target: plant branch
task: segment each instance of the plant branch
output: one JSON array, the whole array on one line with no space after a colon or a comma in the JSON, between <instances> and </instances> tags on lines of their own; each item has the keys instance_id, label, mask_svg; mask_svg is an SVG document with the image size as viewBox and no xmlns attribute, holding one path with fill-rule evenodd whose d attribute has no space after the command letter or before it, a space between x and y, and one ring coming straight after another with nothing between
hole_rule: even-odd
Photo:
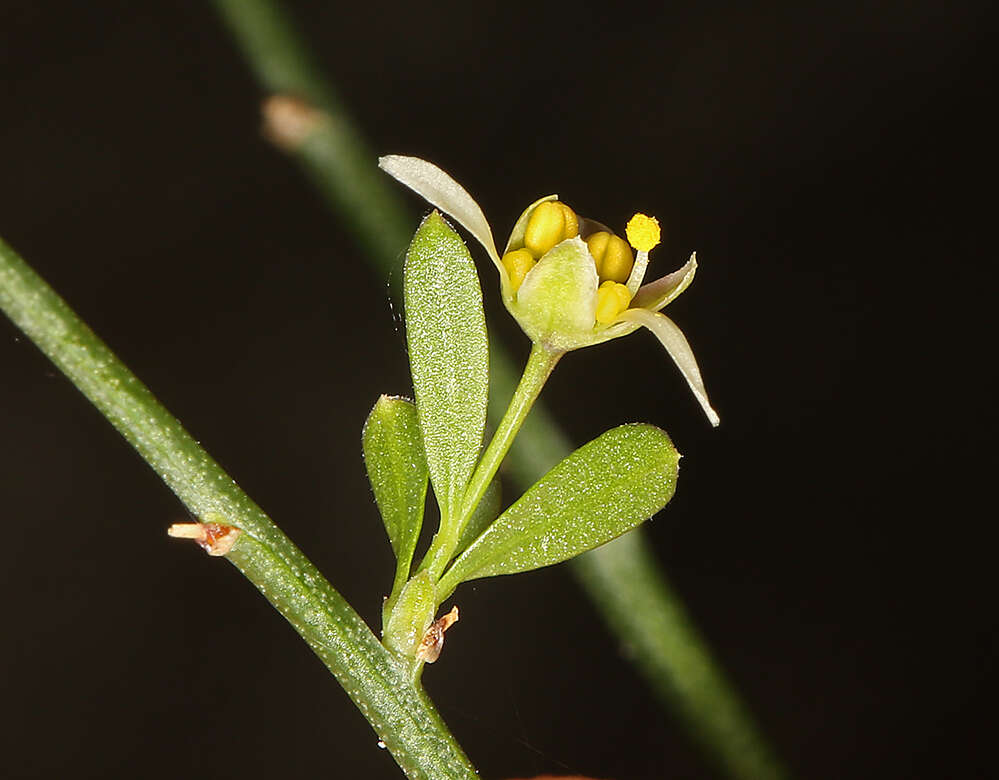
<instances>
[{"instance_id":1,"label":"plant branch","mask_svg":"<svg viewBox=\"0 0 999 780\"><path fill-rule=\"evenodd\" d=\"M713 755L733 756L746 750L746 756L767 756L770 752L747 710L705 650L706 646L662 572L642 528L628 534L629 543L613 542L569 563L582 586L615 634L642 642L643 651L636 654L633 661L652 686ZM216 4L266 93L288 93L305 98L329 115L329 121L318 123L302 142L288 149L315 185L352 229L381 277L388 277L409 241L415 221L409 218L399 196L376 167L376 157L368 148L289 20L274 0L216 0ZM525 424L514 446L516 457L508 459L507 467L524 490L572 450L570 443L540 402ZM494 342L490 351L490 399L505 399L513 393L519 375L501 346ZM670 655L676 645L689 648L688 662L699 655L702 668L715 670L710 677L713 693L673 677L684 670ZM725 760L733 778L763 779L785 776L777 763ZM645 573L628 587L615 573L632 567ZM640 592L645 612L624 608ZM716 711L718 697L723 694L732 705ZM492 419L498 419L505 409L491 402ZM670 637L673 642L655 641L655 636Z\"/></svg>"},{"instance_id":2,"label":"plant branch","mask_svg":"<svg viewBox=\"0 0 999 780\"><path fill-rule=\"evenodd\" d=\"M227 557L263 594L295 628L335 676L410 778L475 778L476 773L422 689L411 683L397 659L387 651L348 603L259 508L52 289L9 247L0 239L0 307L104 415L149 464L195 516L219 515L242 532Z\"/></svg>"}]
</instances>

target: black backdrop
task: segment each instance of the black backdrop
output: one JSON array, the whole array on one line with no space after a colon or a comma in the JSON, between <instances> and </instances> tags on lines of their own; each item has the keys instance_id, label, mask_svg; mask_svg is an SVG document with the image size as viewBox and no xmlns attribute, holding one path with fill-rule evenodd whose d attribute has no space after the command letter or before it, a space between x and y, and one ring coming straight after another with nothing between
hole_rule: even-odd
<instances>
[{"instance_id":1,"label":"black backdrop","mask_svg":"<svg viewBox=\"0 0 999 780\"><path fill-rule=\"evenodd\" d=\"M996 254L983 237L994 205L975 188L989 179L979 107L986 102L984 14L940 3L627 5L626 9L446 2L431 5L288 4L378 153L418 154L440 163L477 196L499 235L534 197L556 190L580 212L619 226L637 209L659 215L667 230L651 273L673 270L696 248L701 265L696 283L670 310L690 337L723 424L712 431L656 341L644 333L564 359L545 395L569 434L579 444L618 422L643 419L667 428L686 457L677 497L649 528L671 579L782 754L800 777L939 777L978 762L988 723L976 710L990 699L995 626L981 528L994 521L976 475L994 454L987 421L992 393L978 366L994 359L985 274ZM293 165L259 136L258 89L210 7L196 2L0 3L0 231L66 298L372 622L392 566L360 463L359 426L378 392L409 392L403 339L383 282ZM6 320L0 321L0 504L3 528L2 772L13 777L396 776L390 756L309 650L232 568L164 535L184 509L117 435ZM562 567L463 587L461 622L425 679L444 715L486 777L570 769L615 779L716 776L649 696ZM487 263L481 262L490 321L523 356L526 340L504 319Z\"/></svg>"}]
</instances>

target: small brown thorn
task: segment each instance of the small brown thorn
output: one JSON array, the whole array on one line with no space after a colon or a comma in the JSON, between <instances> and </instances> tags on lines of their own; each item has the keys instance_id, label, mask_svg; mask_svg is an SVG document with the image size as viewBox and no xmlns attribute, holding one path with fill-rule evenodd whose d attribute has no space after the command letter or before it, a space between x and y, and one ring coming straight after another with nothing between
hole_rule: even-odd
<instances>
[{"instance_id":1,"label":"small brown thorn","mask_svg":"<svg viewBox=\"0 0 999 780\"><path fill-rule=\"evenodd\" d=\"M210 556L224 556L229 553L242 531L235 527L216 522L207 522L205 523L177 523L170 526L167 532L170 537L193 540Z\"/></svg>"},{"instance_id":2,"label":"small brown thorn","mask_svg":"<svg viewBox=\"0 0 999 780\"><path fill-rule=\"evenodd\" d=\"M415 654L417 660L427 663L434 663L439 657L443 648L445 632L455 623L459 621L459 611L457 606L453 606L449 613L434 621L426 631Z\"/></svg>"}]
</instances>

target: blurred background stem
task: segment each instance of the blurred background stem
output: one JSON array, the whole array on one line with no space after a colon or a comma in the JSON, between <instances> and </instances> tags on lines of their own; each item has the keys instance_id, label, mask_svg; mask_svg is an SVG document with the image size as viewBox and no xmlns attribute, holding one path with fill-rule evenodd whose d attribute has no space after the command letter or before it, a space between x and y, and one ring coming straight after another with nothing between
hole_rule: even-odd
<instances>
[{"instance_id":1,"label":"blurred background stem","mask_svg":"<svg viewBox=\"0 0 999 780\"><path fill-rule=\"evenodd\" d=\"M287 15L275 0L216 0L216 5L264 91L271 96L264 104L265 124L271 139L291 153L316 187L355 234L379 274L386 279L416 226L391 180L377 169L377 158L350 119L329 80L324 77ZM628 656L712 761L733 778L781 778L787 775L706 645L662 571L641 528L570 563L574 576L599 610L611 631L630 651ZM524 490L573 449L550 415L538 403L518 437L506 469ZM494 340L491 346L490 414L495 423L514 391L519 374L503 348Z\"/></svg>"}]
</instances>

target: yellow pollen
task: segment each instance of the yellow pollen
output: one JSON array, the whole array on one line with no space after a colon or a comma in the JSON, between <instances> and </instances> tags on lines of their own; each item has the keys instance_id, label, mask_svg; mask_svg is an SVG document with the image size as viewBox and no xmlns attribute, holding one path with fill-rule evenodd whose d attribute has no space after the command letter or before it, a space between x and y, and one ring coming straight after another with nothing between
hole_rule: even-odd
<instances>
[{"instance_id":1,"label":"yellow pollen","mask_svg":"<svg viewBox=\"0 0 999 780\"><path fill-rule=\"evenodd\" d=\"M596 322L602 324L610 324L617 318L619 314L627 309L631 300L631 293L625 285L612 281L604 281L597 290Z\"/></svg>"},{"instance_id":2,"label":"yellow pollen","mask_svg":"<svg viewBox=\"0 0 999 780\"><path fill-rule=\"evenodd\" d=\"M509 275L512 289L515 292L519 289L526 275L533 267L536 263L530 252L526 249L519 249L506 253L501 260Z\"/></svg>"},{"instance_id":3,"label":"yellow pollen","mask_svg":"<svg viewBox=\"0 0 999 780\"><path fill-rule=\"evenodd\" d=\"M655 217L651 217L638 213L633 216L626 226L627 241L637 250L647 252L660 243L661 234L659 222Z\"/></svg>"}]
</instances>

